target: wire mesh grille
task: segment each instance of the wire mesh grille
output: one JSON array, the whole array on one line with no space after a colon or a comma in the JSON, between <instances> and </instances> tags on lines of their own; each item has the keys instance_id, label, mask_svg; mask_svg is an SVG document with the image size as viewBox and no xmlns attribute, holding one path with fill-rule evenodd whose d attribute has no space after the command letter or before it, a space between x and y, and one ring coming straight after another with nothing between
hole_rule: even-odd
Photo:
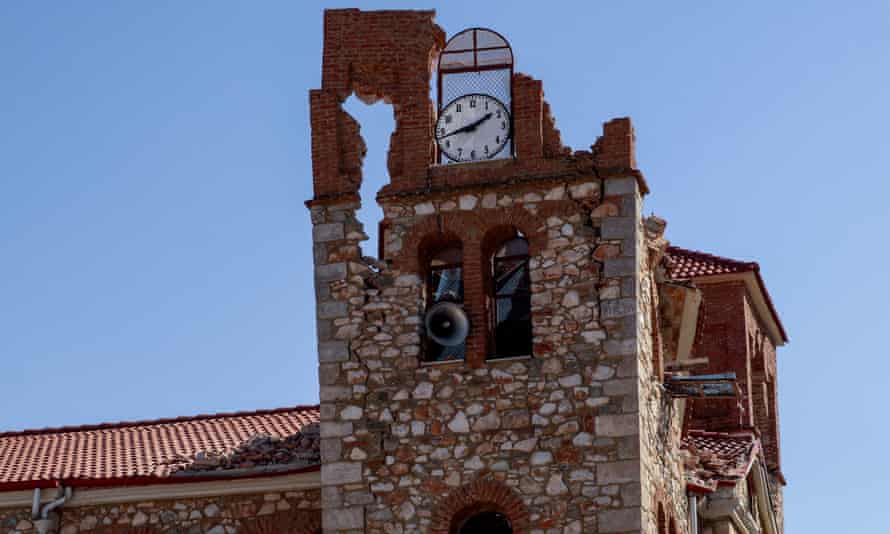
<instances>
[{"instance_id":1,"label":"wire mesh grille","mask_svg":"<svg viewBox=\"0 0 890 534\"><path fill-rule=\"evenodd\" d=\"M466 94L484 94L489 95L503 102L507 110L512 110L511 101L511 71L507 69L453 73L443 73L441 83L441 101L437 104L440 111L454 99ZM512 137L502 150L491 159L503 159L513 157ZM442 153L441 163L446 164L455 162Z\"/></svg>"}]
</instances>

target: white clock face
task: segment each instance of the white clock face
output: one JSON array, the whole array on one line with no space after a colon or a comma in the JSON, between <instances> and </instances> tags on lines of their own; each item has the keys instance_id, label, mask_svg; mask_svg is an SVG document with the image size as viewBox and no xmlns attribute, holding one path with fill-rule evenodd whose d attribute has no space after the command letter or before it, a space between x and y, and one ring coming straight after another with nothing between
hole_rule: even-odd
<instances>
[{"instance_id":1,"label":"white clock face","mask_svg":"<svg viewBox=\"0 0 890 534\"><path fill-rule=\"evenodd\" d=\"M446 157L455 162L466 162L490 159L502 151L510 138L512 131L509 113L503 103L491 96L482 94L468 94L456 98L441 111L436 127L436 137L439 148Z\"/></svg>"}]
</instances>

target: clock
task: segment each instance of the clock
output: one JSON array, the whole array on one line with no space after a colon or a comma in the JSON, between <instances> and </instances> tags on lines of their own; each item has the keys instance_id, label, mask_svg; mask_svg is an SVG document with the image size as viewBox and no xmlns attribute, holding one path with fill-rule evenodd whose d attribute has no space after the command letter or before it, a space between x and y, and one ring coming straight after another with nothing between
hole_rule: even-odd
<instances>
[{"instance_id":1,"label":"clock","mask_svg":"<svg viewBox=\"0 0 890 534\"><path fill-rule=\"evenodd\" d=\"M439 150L453 162L469 162L490 159L494 157L504 149L513 134L510 116L506 106L495 97L484 94L466 94L455 98L441 110L436 126L436 138Z\"/></svg>"}]
</instances>

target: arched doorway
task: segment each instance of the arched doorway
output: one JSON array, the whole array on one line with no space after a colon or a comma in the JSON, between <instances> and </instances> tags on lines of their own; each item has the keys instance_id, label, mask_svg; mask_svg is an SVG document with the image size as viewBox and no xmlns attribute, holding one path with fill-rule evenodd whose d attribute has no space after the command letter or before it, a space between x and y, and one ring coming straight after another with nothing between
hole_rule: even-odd
<instances>
[{"instance_id":1,"label":"arched doorway","mask_svg":"<svg viewBox=\"0 0 890 534\"><path fill-rule=\"evenodd\" d=\"M492 511L483 511L472 515L462 522L457 530L457 534L513 534L513 529L509 518L500 512Z\"/></svg>"}]
</instances>

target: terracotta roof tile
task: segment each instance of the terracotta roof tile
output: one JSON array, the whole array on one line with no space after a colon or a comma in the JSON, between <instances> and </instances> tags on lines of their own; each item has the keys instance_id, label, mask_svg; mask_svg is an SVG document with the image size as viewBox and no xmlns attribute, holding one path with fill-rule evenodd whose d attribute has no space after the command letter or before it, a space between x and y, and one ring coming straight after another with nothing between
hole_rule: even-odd
<instances>
[{"instance_id":1,"label":"terracotta roof tile","mask_svg":"<svg viewBox=\"0 0 890 534\"><path fill-rule=\"evenodd\" d=\"M757 262L744 262L696 251L673 246L669 246L666 251L665 257L668 270L668 277L675 280L682 280L702 276L737 273L742 272L755 272L759 270Z\"/></svg>"},{"instance_id":2,"label":"terracotta roof tile","mask_svg":"<svg viewBox=\"0 0 890 534\"><path fill-rule=\"evenodd\" d=\"M136 422L127 422L0 433L0 488L19 489L54 485L56 481L65 481L69 484L94 485L148 479L163 479L171 474L178 459L195 456L198 452L227 453L257 435L285 437L299 433L302 428L319 420L319 406L299 406L281 409L197 416Z\"/></svg>"},{"instance_id":3,"label":"terracotta roof tile","mask_svg":"<svg viewBox=\"0 0 890 534\"><path fill-rule=\"evenodd\" d=\"M681 448L685 452L687 482L702 487L716 487L717 484L728 483L732 484L746 477L754 460L761 450L759 440L751 431L744 431L728 433L691 430L682 440Z\"/></svg>"}]
</instances>

